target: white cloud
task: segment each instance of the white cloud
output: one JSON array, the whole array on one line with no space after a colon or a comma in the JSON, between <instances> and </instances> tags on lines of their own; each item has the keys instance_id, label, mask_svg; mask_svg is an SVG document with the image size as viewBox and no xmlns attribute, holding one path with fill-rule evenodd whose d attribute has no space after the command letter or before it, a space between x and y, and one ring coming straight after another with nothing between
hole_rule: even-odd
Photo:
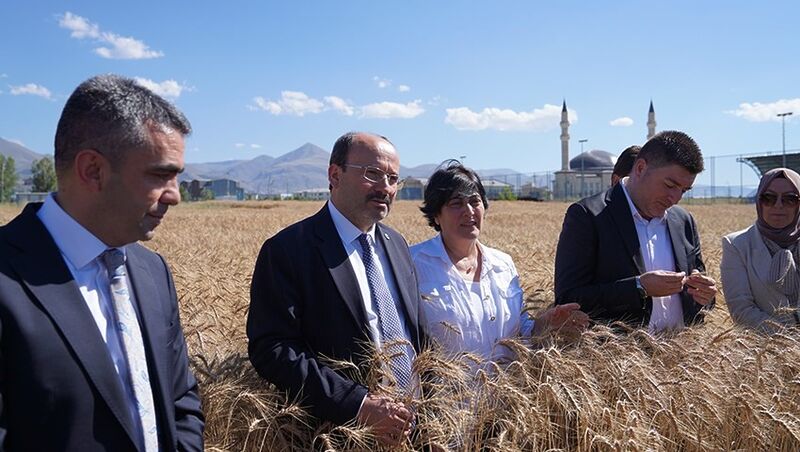
<instances>
[{"instance_id":1,"label":"white cloud","mask_svg":"<svg viewBox=\"0 0 800 452\"><path fill-rule=\"evenodd\" d=\"M324 108L324 104L320 101L310 97L303 92L291 91L281 91L281 99L276 101L268 100L260 96L253 99L256 109L260 109L268 112L274 115L287 115L302 116L309 114L321 113Z\"/></svg>"},{"instance_id":2,"label":"white cloud","mask_svg":"<svg viewBox=\"0 0 800 452\"><path fill-rule=\"evenodd\" d=\"M0 78L8 78L8 74L4 73L0 73Z\"/></svg>"},{"instance_id":3,"label":"white cloud","mask_svg":"<svg viewBox=\"0 0 800 452\"><path fill-rule=\"evenodd\" d=\"M260 149L261 147L261 145L253 143L254 144L250 144L250 148L253 149Z\"/></svg>"},{"instance_id":4,"label":"white cloud","mask_svg":"<svg viewBox=\"0 0 800 452\"><path fill-rule=\"evenodd\" d=\"M135 77L136 82L142 86L151 90L157 95L174 99L178 98L184 90L189 91L192 89L185 85L181 84L174 80L170 79L159 83L152 80L140 77Z\"/></svg>"},{"instance_id":5,"label":"white cloud","mask_svg":"<svg viewBox=\"0 0 800 452\"><path fill-rule=\"evenodd\" d=\"M347 116L352 116L354 113L354 108L345 100L339 97L335 96L324 96L324 101L328 104L329 108L339 112Z\"/></svg>"},{"instance_id":6,"label":"white cloud","mask_svg":"<svg viewBox=\"0 0 800 452\"><path fill-rule=\"evenodd\" d=\"M782 119L776 116L780 113L792 112L796 115L800 115L800 98L793 99L781 99L777 101L769 103L762 103L758 102L750 103L740 103L738 109L734 110L725 111L725 113L739 117L751 122L765 122L769 121L778 122ZM789 120L790 116L785 119Z\"/></svg>"},{"instance_id":7,"label":"white cloud","mask_svg":"<svg viewBox=\"0 0 800 452\"><path fill-rule=\"evenodd\" d=\"M621 117L613 120L608 123L612 126L617 127L627 127L631 126L635 123L634 122L631 118L627 117Z\"/></svg>"},{"instance_id":8,"label":"white cloud","mask_svg":"<svg viewBox=\"0 0 800 452\"><path fill-rule=\"evenodd\" d=\"M396 118L409 119L421 115L425 110L421 105L421 100L416 100L405 104L392 102L382 102L365 105L360 108L362 118L376 118L385 119Z\"/></svg>"},{"instance_id":9,"label":"white cloud","mask_svg":"<svg viewBox=\"0 0 800 452\"><path fill-rule=\"evenodd\" d=\"M16 86L10 86L11 91L9 92L13 95L33 95L49 99L51 98L51 92L45 87L32 83L28 83L28 84Z\"/></svg>"},{"instance_id":10,"label":"white cloud","mask_svg":"<svg viewBox=\"0 0 800 452\"><path fill-rule=\"evenodd\" d=\"M491 129L501 131L518 131L522 130L545 131L557 128L560 120L562 106L546 104L540 109L535 109L529 112L518 112L508 109L502 109L493 107L485 108L480 112L474 112L466 107L446 109L447 115L444 122L452 125L459 130L482 130ZM571 124L577 122L578 118L577 113L573 110L568 110Z\"/></svg>"},{"instance_id":11,"label":"white cloud","mask_svg":"<svg viewBox=\"0 0 800 452\"><path fill-rule=\"evenodd\" d=\"M388 87L392 84L391 80L382 78L378 76L373 76L373 80L379 88L386 88Z\"/></svg>"},{"instance_id":12,"label":"white cloud","mask_svg":"<svg viewBox=\"0 0 800 452\"><path fill-rule=\"evenodd\" d=\"M399 85L397 89L398 89L399 92L407 92L411 90L410 86L406 85Z\"/></svg>"},{"instance_id":13,"label":"white cloud","mask_svg":"<svg viewBox=\"0 0 800 452\"><path fill-rule=\"evenodd\" d=\"M59 18L59 27L70 30L71 38L80 39L90 38L106 46L95 47L94 52L103 58L112 59L146 59L162 57L164 53L150 49L144 42L133 38L121 36L111 32L101 31L98 25L83 17L67 12Z\"/></svg>"},{"instance_id":14,"label":"white cloud","mask_svg":"<svg viewBox=\"0 0 800 452\"><path fill-rule=\"evenodd\" d=\"M244 143L236 143L233 145L237 148L242 148L246 146L246 144Z\"/></svg>"}]
</instances>

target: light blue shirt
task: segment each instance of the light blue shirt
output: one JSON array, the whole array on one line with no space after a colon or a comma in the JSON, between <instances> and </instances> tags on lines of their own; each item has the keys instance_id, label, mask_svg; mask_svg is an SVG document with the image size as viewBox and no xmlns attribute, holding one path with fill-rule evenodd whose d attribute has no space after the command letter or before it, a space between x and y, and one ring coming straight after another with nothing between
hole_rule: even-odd
<instances>
[{"instance_id":1,"label":"light blue shirt","mask_svg":"<svg viewBox=\"0 0 800 452\"><path fill-rule=\"evenodd\" d=\"M100 257L109 247L80 224L61 208L51 192L36 215L51 235L76 283L104 341L126 396L127 406L143 443L143 434L134 390L131 384L127 358L116 326L116 316L110 292L110 282L107 270ZM136 306L133 290L130 293L131 300ZM132 288L130 280L126 275L128 287ZM121 247L121 252L126 253L125 247Z\"/></svg>"},{"instance_id":2,"label":"light blue shirt","mask_svg":"<svg viewBox=\"0 0 800 452\"><path fill-rule=\"evenodd\" d=\"M633 203L627 190L628 176L622 179L621 184L631 211L646 272L658 270L675 271L675 262L671 239L668 231L667 220L669 209L666 210L663 216L648 220L643 217ZM667 330L683 329L684 325L682 302L679 293L667 296L659 297L652 297L653 304L648 329L652 332Z\"/></svg>"}]
</instances>

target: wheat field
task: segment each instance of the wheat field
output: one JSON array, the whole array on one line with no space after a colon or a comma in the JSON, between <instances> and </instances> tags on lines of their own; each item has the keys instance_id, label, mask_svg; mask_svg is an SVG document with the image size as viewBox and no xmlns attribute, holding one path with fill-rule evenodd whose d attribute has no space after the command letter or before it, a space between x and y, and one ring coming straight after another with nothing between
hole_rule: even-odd
<instances>
[{"instance_id":1,"label":"wheat field","mask_svg":"<svg viewBox=\"0 0 800 452\"><path fill-rule=\"evenodd\" d=\"M638 450L800 450L800 335L793 329L768 338L733 327L722 294L705 324L670 336L653 336L640 329L621 335L605 327L594 327L573 344L552 341L534 346L515 340L509 342L519 359L505 366L486 366L475 375L474 356L451 357L430 349L420 354L414 367L425 376L425 396L417 403L418 433L400 450L418 450L428 443L449 450L492 450L515 451L562 450L595 451ZM296 404L257 376L247 360L244 326L248 308L250 277L262 241L286 226L319 210L321 202L268 202L183 204L171 209L148 247L164 255L173 269L193 371L198 376L206 417L206 448L213 451L332 450L377 450L368 430L354 425L336 427L313 420ZM567 203L493 202L490 206L481 236L482 242L510 253L517 265L527 301L539 308L551 303L555 248ZM755 217L754 205L687 205L697 220L709 275L719 280L720 236L750 225ZM399 230L412 245L433 235L413 201L397 201L386 223ZM0 222L6 223L20 210L14 206L0 207ZM365 384L376 385L374 374L363 375Z\"/></svg>"}]
</instances>

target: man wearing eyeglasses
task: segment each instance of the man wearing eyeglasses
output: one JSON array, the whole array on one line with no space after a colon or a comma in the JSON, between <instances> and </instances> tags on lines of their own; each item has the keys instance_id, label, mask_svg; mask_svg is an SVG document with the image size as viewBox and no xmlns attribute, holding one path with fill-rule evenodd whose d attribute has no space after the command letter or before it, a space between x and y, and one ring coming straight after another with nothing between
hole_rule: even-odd
<instances>
[{"instance_id":1,"label":"man wearing eyeglasses","mask_svg":"<svg viewBox=\"0 0 800 452\"><path fill-rule=\"evenodd\" d=\"M703 310L712 308L717 290L715 281L705 274L697 228L692 216L677 205L684 193L691 189L697 174L703 170L703 160L699 147L687 134L676 131L664 131L654 136L642 147L629 176L605 192L584 199L568 207L557 249L555 273L556 304L576 302L593 318L607 321L622 320L637 326L645 326L652 332L675 330L702 320Z\"/></svg>"},{"instance_id":2,"label":"man wearing eyeglasses","mask_svg":"<svg viewBox=\"0 0 800 452\"><path fill-rule=\"evenodd\" d=\"M379 442L391 446L406 441L414 424L411 400L418 391L418 382L410 367L422 341L418 318L418 286L406 242L399 233L380 223L389 213L398 188L400 163L396 150L387 138L373 134L352 132L339 137L333 148L328 173L331 194L330 201L316 214L284 229L264 243L255 266L251 289L251 301L247 327L250 360L261 376L302 401L317 418L340 424L355 420L372 428ZM363 371L376 349L387 358L379 369L385 373L381 381L389 387L381 392L367 388ZM358 369L340 365L332 367L330 360L354 362Z\"/></svg>"}]
</instances>

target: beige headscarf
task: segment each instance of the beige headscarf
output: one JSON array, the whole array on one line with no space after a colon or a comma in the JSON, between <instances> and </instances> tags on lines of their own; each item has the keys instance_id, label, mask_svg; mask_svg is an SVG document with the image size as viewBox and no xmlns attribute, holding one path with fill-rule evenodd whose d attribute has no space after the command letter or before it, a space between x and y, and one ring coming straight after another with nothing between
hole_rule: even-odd
<instances>
[{"instance_id":1,"label":"beige headscarf","mask_svg":"<svg viewBox=\"0 0 800 452\"><path fill-rule=\"evenodd\" d=\"M800 275L797 270L798 254L798 241L800 241L800 207L795 214L794 221L784 228L774 228L767 224L763 217L761 204L757 201L757 209L758 217L756 224L772 257L769 274L770 281L775 288L793 301L797 301L800 290ZM785 168L776 168L764 174L760 182L757 193L757 199L763 194L774 179L783 177L793 185L796 193L800 194L800 175L791 169Z\"/></svg>"}]
</instances>

